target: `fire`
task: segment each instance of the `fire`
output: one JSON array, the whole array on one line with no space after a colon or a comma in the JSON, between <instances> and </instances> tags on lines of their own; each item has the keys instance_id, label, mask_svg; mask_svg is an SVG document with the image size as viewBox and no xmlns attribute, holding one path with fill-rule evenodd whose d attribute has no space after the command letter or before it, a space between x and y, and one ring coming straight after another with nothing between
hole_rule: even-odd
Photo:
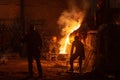
<instances>
[{"instance_id":1,"label":"fire","mask_svg":"<svg viewBox=\"0 0 120 80\"><path fill-rule=\"evenodd\" d=\"M83 13L75 11L76 10L74 10L70 12L66 12L68 11L63 12L62 16L60 17L58 22L59 24L62 29L61 34L63 36L60 41L59 44L60 42L60 48L59 51L60 49L60 54L65 54L69 52L66 50L68 45L71 45L70 40L70 34L72 33L79 28L80 28L80 26L84 16L83 17Z\"/></svg>"},{"instance_id":2,"label":"fire","mask_svg":"<svg viewBox=\"0 0 120 80\"><path fill-rule=\"evenodd\" d=\"M61 43L60 50L61 55L62 54L66 53L67 44L68 45L70 45L71 44L69 38L71 33L78 29L80 26L80 24L78 22L76 25L69 29L67 31L68 35L67 33L66 36L63 38L61 40L60 45Z\"/></svg>"}]
</instances>

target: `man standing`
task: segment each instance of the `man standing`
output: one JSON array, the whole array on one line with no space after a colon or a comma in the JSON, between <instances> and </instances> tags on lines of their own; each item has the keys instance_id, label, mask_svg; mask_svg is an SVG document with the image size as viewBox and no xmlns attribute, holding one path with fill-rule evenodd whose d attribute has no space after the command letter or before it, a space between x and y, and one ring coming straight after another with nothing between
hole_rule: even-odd
<instances>
[{"instance_id":1,"label":"man standing","mask_svg":"<svg viewBox=\"0 0 120 80\"><path fill-rule=\"evenodd\" d=\"M71 68L70 66L70 72L73 72L73 62L78 56L79 58L79 71L82 72L82 60L84 59L85 55L84 50L84 46L82 42L80 40L82 39L78 37L80 36L75 36L74 40L72 44L71 51L70 64ZM73 52L75 48L75 52L73 54Z\"/></svg>"},{"instance_id":2,"label":"man standing","mask_svg":"<svg viewBox=\"0 0 120 80\"><path fill-rule=\"evenodd\" d=\"M33 64L33 60L34 58L36 62L39 75L39 77L42 77L42 69L40 61L40 55L42 47L42 42L41 37L38 32L35 31L35 29L34 25L30 25L28 33L26 35L23 40L26 44L27 50L28 65L29 72L30 76L33 76L33 66L32 62Z\"/></svg>"}]
</instances>

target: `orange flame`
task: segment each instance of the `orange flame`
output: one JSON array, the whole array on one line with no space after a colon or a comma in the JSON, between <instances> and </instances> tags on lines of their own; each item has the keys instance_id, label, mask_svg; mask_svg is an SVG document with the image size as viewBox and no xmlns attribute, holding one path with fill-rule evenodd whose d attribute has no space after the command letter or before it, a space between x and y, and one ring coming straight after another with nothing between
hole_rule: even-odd
<instances>
[{"instance_id":1,"label":"orange flame","mask_svg":"<svg viewBox=\"0 0 120 80\"><path fill-rule=\"evenodd\" d=\"M60 49L60 54L65 54L68 52L66 51L67 45L70 45L70 41L69 38L71 33L72 33L80 27L83 17L83 13L79 12L77 12L74 10L71 12L66 12L68 11L64 12L63 13L58 22L59 24L62 28L62 33L61 33L63 37L61 39L59 43L60 43L60 46L61 44L59 51Z\"/></svg>"},{"instance_id":2,"label":"orange flame","mask_svg":"<svg viewBox=\"0 0 120 80\"><path fill-rule=\"evenodd\" d=\"M69 38L70 34L76 30L80 27L80 24L79 24L74 27L76 28L72 30L71 28L70 33L68 33L68 34L65 39L64 37L61 41L61 44L62 44L64 45L60 45L62 46L60 48L60 54L65 54L66 53L66 49L68 44L70 45L70 41Z\"/></svg>"}]
</instances>

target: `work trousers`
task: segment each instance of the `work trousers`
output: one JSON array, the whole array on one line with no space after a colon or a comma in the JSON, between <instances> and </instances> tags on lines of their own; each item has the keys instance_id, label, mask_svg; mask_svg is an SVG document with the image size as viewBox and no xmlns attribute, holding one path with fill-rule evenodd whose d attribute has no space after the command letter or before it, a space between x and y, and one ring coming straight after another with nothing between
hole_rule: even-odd
<instances>
[{"instance_id":1,"label":"work trousers","mask_svg":"<svg viewBox=\"0 0 120 80\"><path fill-rule=\"evenodd\" d=\"M78 54L73 54L70 58L70 70L73 71L73 64L74 60L78 58L79 56L79 70L81 73L82 69L82 57Z\"/></svg>"},{"instance_id":2,"label":"work trousers","mask_svg":"<svg viewBox=\"0 0 120 80\"><path fill-rule=\"evenodd\" d=\"M33 60L34 58L36 62L39 75L42 75L42 69L40 61L40 58L38 57L29 56L28 59L28 67L30 75L33 75Z\"/></svg>"}]
</instances>

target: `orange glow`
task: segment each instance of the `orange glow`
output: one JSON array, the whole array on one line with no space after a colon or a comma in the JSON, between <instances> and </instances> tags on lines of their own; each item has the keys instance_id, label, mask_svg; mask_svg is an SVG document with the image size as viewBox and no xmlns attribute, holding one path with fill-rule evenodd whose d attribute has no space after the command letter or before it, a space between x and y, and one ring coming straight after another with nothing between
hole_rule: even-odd
<instances>
[{"instance_id":1,"label":"orange glow","mask_svg":"<svg viewBox=\"0 0 120 80\"><path fill-rule=\"evenodd\" d=\"M57 37L55 36L52 37L53 42L57 42Z\"/></svg>"},{"instance_id":2,"label":"orange glow","mask_svg":"<svg viewBox=\"0 0 120 80\"><path fill-rule=\"evenodd\" d=\"M68 50L65 49L69 49L70 52L70 48L67 48L68 44L70 46L71 45L70 40L71 42L70 38L70 34L72 33L79 28L80 28L81 23L83 19L83 17L84 17L82 12L77 12L74 10L70 12L65 11L65 13L64 11L60 18L58 22L60 26L61 27L62 27L61 35L63 36L60 41L59 44L60 42L60 47L59 51L60 49L60 54L65 54L69 53Z\"/></svg>"},{"instance_id":3,"label":"orange glow","mask_svg":"<svg viewBox=\"0 0 120 80\"><path fill-rule=\"evenodd\" d=\"M69 38L71 33L78 29L80 26L79 22L78 25L77 23L75 27L74 25L71 29L67 30L68 34L63 38L62 38L60 43L61 45L60 50L60 54L65 54L66 52L67 45L70 45L71 44Z\"/></svg>"}]
</instances>

